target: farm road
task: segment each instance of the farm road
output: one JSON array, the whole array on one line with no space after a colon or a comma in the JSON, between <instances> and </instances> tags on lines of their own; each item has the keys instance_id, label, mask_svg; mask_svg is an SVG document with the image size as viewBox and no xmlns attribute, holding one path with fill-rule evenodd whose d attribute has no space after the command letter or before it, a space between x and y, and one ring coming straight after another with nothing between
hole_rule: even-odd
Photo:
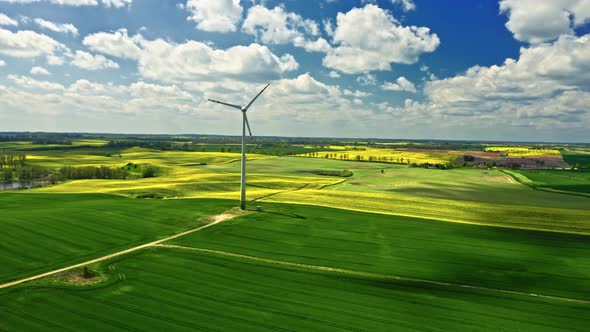
<instances>
[{"instance_id":1,"label":"farm road","mask_svg":"<svg viewBox=\"0 0 590 332\"><path fill-rule=\"evenodd\" d=\"M232 219L239 216L238 214L224 213L222 214L216 215L203 218L203 220L209 221L210 223L165 238L127 249L87 261L66 267L29 277L2 284L0 284L0 289L18 285L26 282L38 279L73 269L82 267L110 259L119 256L160 244L167 241L202 230L215 225L224 221Z\"/></svg>"},{"instance_id":2,"label":"farm road","mask_svg":"<svg viewBox=\"0 0 590 332\"><path fill-rule=\"evenodd\" d=\"M416 282L448 287L456 287L484 291L541 298L553 300L586 304L590 304L590 300L579 299L555 296L532 293L470 285L415 278L369 272L359 271L323 266L298 263L257 257L237 253L201 248L190 247L175 245L158 244L154 246L166 248L197 251L257 261L272 264L322 271L326 271L348 275L381 279L404 281Z\"/></svg>"}]
</instances>

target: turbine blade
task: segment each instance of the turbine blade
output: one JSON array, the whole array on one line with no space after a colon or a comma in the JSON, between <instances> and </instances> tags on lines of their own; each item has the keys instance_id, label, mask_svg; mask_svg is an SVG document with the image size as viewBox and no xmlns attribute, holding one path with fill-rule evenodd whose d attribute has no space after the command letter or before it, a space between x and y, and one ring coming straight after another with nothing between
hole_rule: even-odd
<instances>
[{"instance_id":1,"label":"turbine blade","mask_svg":"<svg viewBox=\"0 0 590 332\"><path fill-rule=\"evenodd\" d=\"M245 108L245 110L248 110L249 108L262 93L267 89L270 84L269 82L254 98Z\"/></svg>"},{"instance_id":2,"label":"turbine blade","mask_svg":"<svg viewBox=\"0 0 590 332\"><path fill-rule=\"evenodd\" d=\"M244 113L244 119L249 133L251 138L252 138L253 135L252 134L248 119L246 113Z\"/></svg>"},{"instance_id":3,"label":"turbine blade","mask_svg":"<svg viewBox=\"0 0 590 332\"><path fill-rule=\"evenodd\" d=\"M207 99L212 102L213 102L227 106L239 109L241 110L241 106L220 101L215 100L211 99Z\"/></svg>"}]
</instances>

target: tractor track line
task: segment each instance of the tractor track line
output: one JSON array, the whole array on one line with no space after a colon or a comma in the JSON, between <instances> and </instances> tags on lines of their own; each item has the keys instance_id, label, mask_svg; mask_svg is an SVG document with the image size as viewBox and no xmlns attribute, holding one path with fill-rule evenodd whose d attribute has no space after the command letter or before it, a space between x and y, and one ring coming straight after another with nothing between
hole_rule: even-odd
<instances>
[{"instance_id":1,"label":"tractor track line","mask_svg":"<svg viewBox=\"0 0 590 332\"><path fill-rule=\"evenodd\" d=\"M212 221L212 222L162 239L154 241L130 248L80 263L44 273L21 279L5 283L0 285L0 289L2 289L18 285L26 282L31 281L73 269L82 267L107 260L116 257L147 248L158 245L161 243L181 237L207 228L228 220L238 217L238 215L228 214L224 213L219 215L209 217Z\"/></svg>"},{"instance_id":2,"label":"tractor track line","mask_svg":"<svg viewBox=\"0 0 590 332\"><path fill-rule=\"evenodd\" d=\"M348 275L390 280L406 281L429 284L448 287L454 287L507 294L524 296L575 303L590 304L590 300L579 299L556 296L502 289L479 286L438 281L393 275L352 270L323 266L299 263L263 258L236 253L202 248L190 247L175 245L169 245L159 243L153 246L174 249L178 249L202 252L245 259L262 262L270 264L280 265L321 271L333 272Z\"/></svg>"}]
</instances>

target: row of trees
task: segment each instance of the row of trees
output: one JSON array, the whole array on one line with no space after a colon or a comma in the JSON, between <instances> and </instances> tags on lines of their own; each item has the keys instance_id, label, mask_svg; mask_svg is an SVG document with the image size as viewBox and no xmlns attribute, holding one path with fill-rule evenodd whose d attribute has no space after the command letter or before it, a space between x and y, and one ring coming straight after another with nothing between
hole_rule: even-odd
<instances>
[{"instance_id":1,"label":"row of trees","mask_svg":"<svg viewBox=\"0 0 590 332\"><path fill-rule=\"evenodd\" d=\"M6 183L10 183L16 180L23 182L27 182L43 180L49 177L50 173L46 168L35 166L23 166L25 167L10 168L6 168L2 170L2 181Z\"/></svg>"},{"instance_id":2,"label":"row of trees","mask_svg":"<svg viewBox=\"0 0 590 332\"><path fill-rule=\"evenodd\" d=\"M411 164L411 160L407 158L398 158L386 156L368 156L356 155L352 156L348 154L329 153L325 153L322 158L331 159L350 160L361 161L380 162L384 162L404 164ZM317 152L305 153L305 157L313 158L317 158L322 156L322 154Z\"/></svg>"},{"instance_id":3,"label":"row of trees","mask_svg":"<svg viewBox=\"0 0 590 332\"><path fill-rule=\"evenodd\" d=\"M73 179L71 180L82 179L126 179L129 173L123 168L112 168L104 166L96 167L92 166L76 167L69 166L65 166L60 169L58 173L59 180Z\"/></svg>"},{"instance_id":4,"label":"row of trees","mask_svg":"<svg viewBox=\"0 0 590 332\"><path fill-rule=\"evenodd\" d=\"M9 151L0 151L0 169L8 168L15 169L20 167L21 168L25 166L26 154Z\"/></svg>"}]
</instances>

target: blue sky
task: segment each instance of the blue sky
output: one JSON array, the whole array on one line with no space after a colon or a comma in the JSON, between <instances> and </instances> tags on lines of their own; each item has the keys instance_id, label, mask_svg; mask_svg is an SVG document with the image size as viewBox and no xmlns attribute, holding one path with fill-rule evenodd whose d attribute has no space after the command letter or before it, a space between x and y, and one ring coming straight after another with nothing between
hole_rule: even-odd
<instances>
[{"instance_id":1,"label":"blue sky","mask_svg":"<svg viewBox=\"0 0 590 332\"><path fill-rule=\"evenodd\" d=\"M367 137L396 138L549 141L589 141L590 110L590 2L583 0L556 0L540 4L537 0L467 1L367 0L269 1L235 0L0 0L0 131L37 131L234 134L240 133L239 113L205 101L208 97L243 104L268 81L272 85L249 114L255 135Z\"/></svg>"}]
</instances>

